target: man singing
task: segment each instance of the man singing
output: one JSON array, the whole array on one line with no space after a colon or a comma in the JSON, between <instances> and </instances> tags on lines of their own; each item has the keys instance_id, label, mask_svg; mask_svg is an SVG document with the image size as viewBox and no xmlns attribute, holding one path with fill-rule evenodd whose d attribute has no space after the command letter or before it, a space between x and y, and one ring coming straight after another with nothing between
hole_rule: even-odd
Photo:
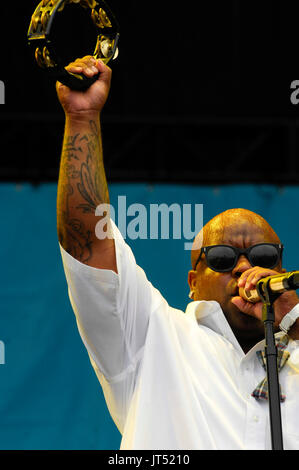
<instances>
[{"instance_id":1,"label":"man singing","mask_svg":"<svg viewBox=\"0 0 299 470\"><path fill-rule=\"evenodd\" d=\"M148 280L143 270L136 264L133 254L113 222L107 223L105 237L98 237L95 230L100 217L94 214L98 205L110 203L102 155L100 115L108 96L111 82L111 69L88 55L69 65L68 71L90 77L100 72L99 78L86 92L76 92L57 82L57 94L65 112L66 123L58 187L58 234L71 303L76 317L79 331L103 390L109 411L122 436L121 449L193 449L212 450L271 449L267 385L264 358L264 328L261 302L251 303L239 295L239 289L253 290L260 279L283 272L282 263L283 246L275 232L261 216L244 209L231 209L213 218L195 239L191 259L192 266L188 278L191 301L184 312L169 306L161 294ZM282 428L284 449L299 449L299 300L294 290L282 294L275 302L275 326L280 372ZM286 316L291 317L291 325L287 331L281 331L281 323Z\"/></svg>"}]
</instances>

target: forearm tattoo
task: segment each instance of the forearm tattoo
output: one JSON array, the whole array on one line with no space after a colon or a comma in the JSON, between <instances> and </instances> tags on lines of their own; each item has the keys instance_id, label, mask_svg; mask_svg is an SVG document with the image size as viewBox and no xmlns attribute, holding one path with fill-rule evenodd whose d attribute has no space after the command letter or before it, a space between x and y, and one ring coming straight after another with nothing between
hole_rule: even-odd
<instances>
[{"instance_id":1,"label":"forearm tattoo","mask_svg":"<svg viewBox=\"0 0 299 470\"><path fill-rule=\"evenodd\" d=\"M59 240L64 249L81 262L86 263L92 256L92 249L95 238L95 230L90 228L96 225L95 210L100 203L109 203L109 196L103 161L100 128L93 120L89 122L90 131L85 134L65 135L62 153L58 190L57 213L58 221L58 234Z\"/></svg>"}]
</instances>

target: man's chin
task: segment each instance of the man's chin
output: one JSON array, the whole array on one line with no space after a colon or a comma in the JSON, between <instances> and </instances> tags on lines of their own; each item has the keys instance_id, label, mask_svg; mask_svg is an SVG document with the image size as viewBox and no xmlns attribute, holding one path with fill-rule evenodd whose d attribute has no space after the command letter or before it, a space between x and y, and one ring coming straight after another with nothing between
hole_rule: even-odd
<instances>
[{"instance_id":1,"label":"man's chin","mask_svg":"<svg viewBox=\"0 0 299 470\"><path fill-rule=\"evenodd\" d=\"M256 329L260 330L264 328L263 322L257 318L243 312L234 304L230 301L229 304L225 310L224 313L226 317L230 324L235 326L240 329L252 329L256 330Z\"/></svg>"},{"instance_id":2,"label":"man's chin","mask_svg":"<svg viewBox=\"0 0 299 470\"><path fill-rule=\"evenodd\" d=\"M235 305L230 301L229 301L223 309L224 314L237 340L245 352L250 351L248 350L260 341L264 339L265 335L264 326L263 322L257 318L243 312Z\"/></svg>"}]
</instances>

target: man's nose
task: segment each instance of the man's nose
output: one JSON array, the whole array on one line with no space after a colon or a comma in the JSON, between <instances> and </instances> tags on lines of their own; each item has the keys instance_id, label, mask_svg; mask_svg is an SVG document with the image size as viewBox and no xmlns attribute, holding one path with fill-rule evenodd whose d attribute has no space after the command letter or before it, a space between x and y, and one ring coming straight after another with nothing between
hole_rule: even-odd
<instances>
[{"instance_id":1,"label":"man's nose","mask_svg":"<svg viewBox=\"0 0 299 470\"><path fill-rule=\"evenodd\" d=\"M241 255L238 260L236 265L232 271L232 275L235 277L239 278L243 272L244 272L252 267L249 261L246 257L245 255Z\"/></svg>"}]
</instances>

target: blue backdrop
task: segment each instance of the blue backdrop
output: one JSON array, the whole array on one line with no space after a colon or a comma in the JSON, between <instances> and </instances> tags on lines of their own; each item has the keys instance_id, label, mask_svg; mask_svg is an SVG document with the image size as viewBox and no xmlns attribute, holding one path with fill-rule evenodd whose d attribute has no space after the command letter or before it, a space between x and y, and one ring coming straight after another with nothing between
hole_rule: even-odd
<instances>
[{"instance_id":1,"label":"blue backdrop","mask_svg":"<svg viewBox=\"0 0 299 470\"><path fill-rule=\"evenodd\" d=\"M56 184L50 184L34 187L30 185L1 184L0 191L2 229L0 234L2 267L0 275L0 449L118 449L121 437L107 411L102 392L76 328L75 319L69 302L56 233ZM298 213L299 188L252 185L233 185L217 187L204 187L176 185L110 184L111 204L117 208L119 195L127 196L127 206L136 202L147 206L151 203L203 204L204 223L223 210L235 207L244 207L259 213L270 223L277 232L285 246L284 267L288 270L299 269L299 254L297 246L299 228ZM144 268L149 278L161 291L172 306L184 309L188 300L187 272L190 268L190 252L183 249L185 240L138 240L134 241L128 240L134 251L137 262Z\"/></svg>"}]
</instances>

